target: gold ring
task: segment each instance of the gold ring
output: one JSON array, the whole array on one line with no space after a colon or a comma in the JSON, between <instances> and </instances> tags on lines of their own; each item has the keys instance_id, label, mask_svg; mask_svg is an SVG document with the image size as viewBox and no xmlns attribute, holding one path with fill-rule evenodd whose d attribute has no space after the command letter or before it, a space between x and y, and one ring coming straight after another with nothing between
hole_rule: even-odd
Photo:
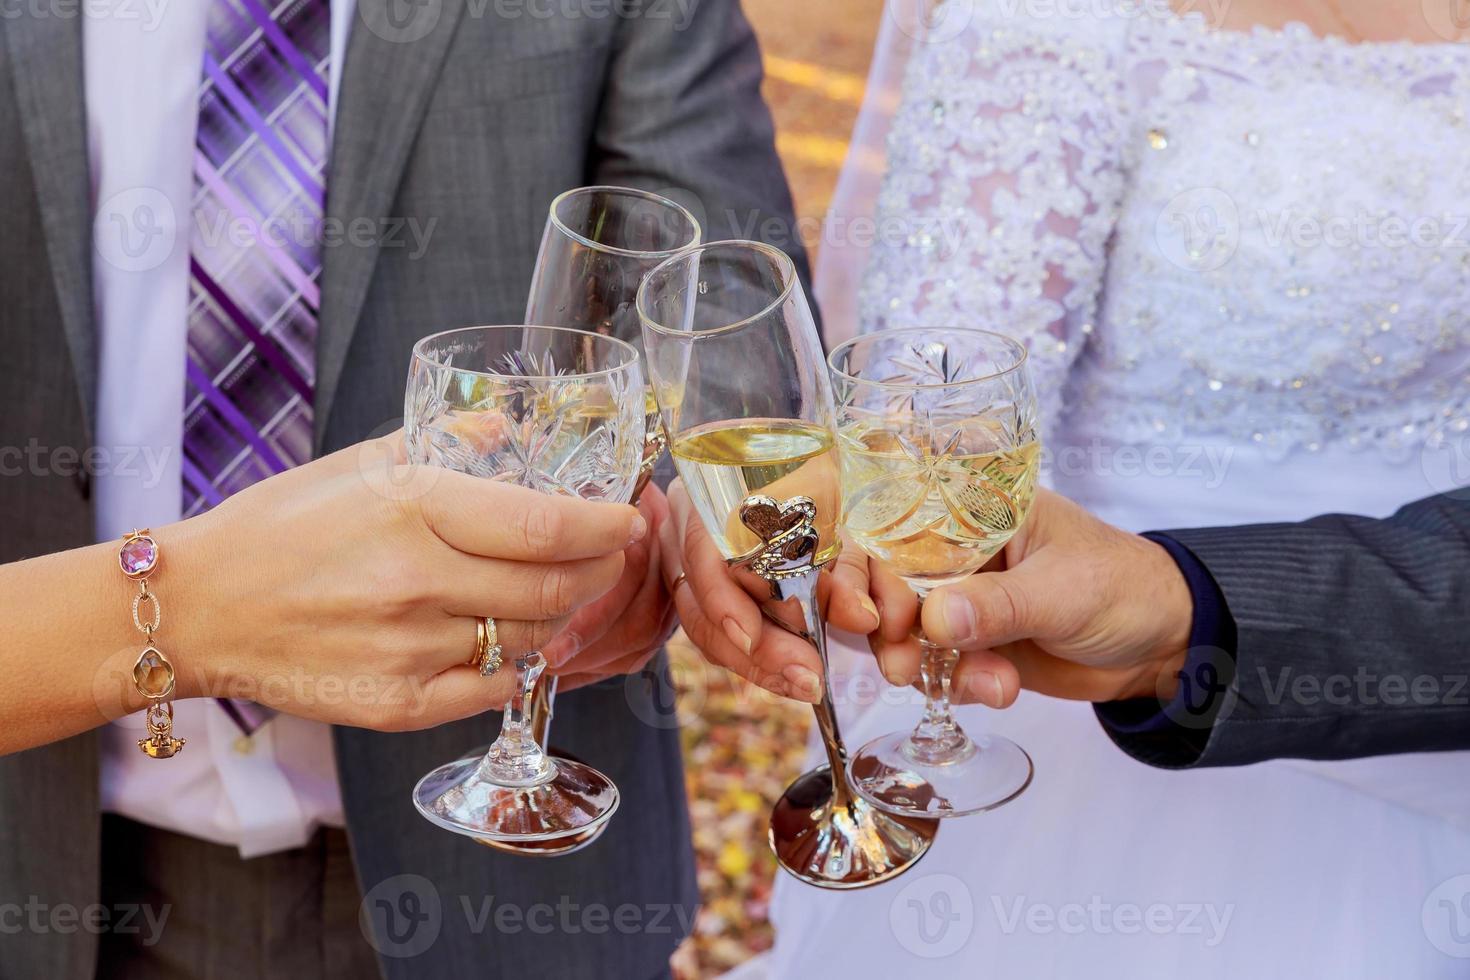
<instances>
[{"instance_id":1,"label":"gold ring","mask_svg":"<svg viewBox=\"0 0 1470 980\"><path fill-rule=\"evenodd\" d=\"M670 595L675 596L680 586L686 583L688 578L686 573L681 570L675 578L670 587Z\"/></svg>"},{"instance_id":2,"label":"gold ring","mask_svg":"<svg viewBox=\"0 0 1470 980\"><path fill-rule=\"evenodd\" d=\"M498 640L498 630L494 619L490 617L476 617L476 642L474 654L468 664L476 668L482 676L493 676L503 665L502 647Z\"/></svg>"}]
</instances>

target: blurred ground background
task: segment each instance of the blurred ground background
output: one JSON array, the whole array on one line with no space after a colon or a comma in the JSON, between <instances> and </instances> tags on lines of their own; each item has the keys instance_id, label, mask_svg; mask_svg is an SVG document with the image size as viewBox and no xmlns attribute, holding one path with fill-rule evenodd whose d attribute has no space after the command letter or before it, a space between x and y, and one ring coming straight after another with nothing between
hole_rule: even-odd
<instances>
[{"instance_id":1,"label":"blurred ground background","mask_svg":"<svg viewBox=\"0 0 1470 980\"><path fill-rule=\"evenodd\" d=\"M703 905L693 938L675 958L679 980L714 977L770 947L773 936L766 909L777 868L766 843L767 817L776 798L801 770L812 716L809 706L783 701L726 674L708 669L680 633L670 645L674 677L679 689L688 785ZM776 120L778 149L786 168L803 228L812 228L827 210L860 104L883 0L744 0L744 7L761 40L767 71L765 93Z\"/></svg>"}]
</instances>

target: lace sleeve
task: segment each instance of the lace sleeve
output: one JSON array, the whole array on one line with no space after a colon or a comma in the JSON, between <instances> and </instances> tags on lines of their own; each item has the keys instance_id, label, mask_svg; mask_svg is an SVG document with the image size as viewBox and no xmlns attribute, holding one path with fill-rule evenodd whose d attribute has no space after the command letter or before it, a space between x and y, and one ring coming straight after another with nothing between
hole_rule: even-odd
<instances>
[{"instance_id":1,"label":"lace sleeve","mask_svg":"<svg viewBox=\"0 0 1470 980\"><path fill-rule=\"evenodd\" d=\"M1041 406L1042 435L1055 433L1067 372L1091 332L1105 267L1105 247L1117 216L1123 183L1121 161L1125 127L1121 78L1105 37L1077 25L974 12L966 29L952 40L913 43L899 107L887 142L888 167L877 207L878 234L863 280L858 306L862 332L923 325L974 325L1010 334L1027 343Z\"/></svg>"}]
</instances>

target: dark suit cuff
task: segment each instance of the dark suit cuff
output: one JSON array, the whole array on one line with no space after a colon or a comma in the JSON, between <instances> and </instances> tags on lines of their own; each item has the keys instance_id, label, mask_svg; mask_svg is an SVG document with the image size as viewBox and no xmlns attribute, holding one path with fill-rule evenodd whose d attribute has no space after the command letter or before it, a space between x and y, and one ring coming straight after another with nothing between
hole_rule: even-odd
<instances>
[{"instance_id":1,"label":"dark suit cuff","mask_svg":"<svg viewBox=\"0 0 1470 980\"><path fill-rule=\"evenodd\" d=\"M1175 561L1191 593L1193 613L1187 658L1178 675L1178 692L1170 702L1142 698L1095 705L1096 715L1111 738L1125 751L1148 764L1172 768L1190 767L1199 761L1235 676L1236 626L1219 585L1201 561L1185 546L1166 534L1151 532L1142 535L1163 547Z\"/></svg>"}]
</instances>

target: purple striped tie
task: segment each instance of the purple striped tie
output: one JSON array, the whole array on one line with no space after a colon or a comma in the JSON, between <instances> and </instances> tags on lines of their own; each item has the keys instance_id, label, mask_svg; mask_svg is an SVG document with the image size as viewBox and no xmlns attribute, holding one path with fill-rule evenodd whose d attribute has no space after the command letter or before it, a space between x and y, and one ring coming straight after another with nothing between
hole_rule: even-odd
<instances>
[{"instance_id":1,"label":"purple striped tie","mask_svg":"<svg viewBox=\"0 0 1470 980\"><path fill-rule=\"evenodd\" d=\"M183 510L186 517L201 513L236 491L311 458L315 345L320 298L321 243L328 133L327 72L330 21L327 0L282 0L268 10L269 0L210 0L196 149L183 447ZM254 703L220 699L220 704L248 735L274 714Z\"/></svg>"}]
</instances>

